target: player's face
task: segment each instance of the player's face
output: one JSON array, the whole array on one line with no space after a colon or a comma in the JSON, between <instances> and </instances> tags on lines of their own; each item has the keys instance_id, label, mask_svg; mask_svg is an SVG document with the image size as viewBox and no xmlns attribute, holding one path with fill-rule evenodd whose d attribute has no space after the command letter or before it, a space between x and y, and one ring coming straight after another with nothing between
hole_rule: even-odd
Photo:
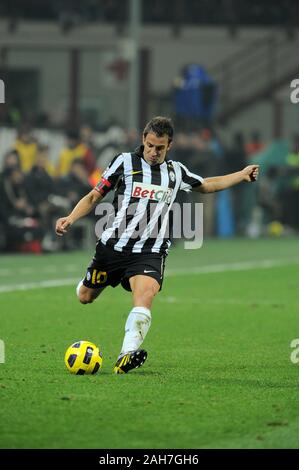
<instances>
[{"instance_id":1,"label":"player's face","mask_svg":"<svg viewBox=\"0 0 299 470\"><path fill-rule=\"evenodd\" d=\"M169 142L169 138L166 134L161 137L155 136L157 135L153 133L149 133L145 136L143 136L144 153L143 154L144 158L149 165L154 165L163 163L165 159L167 152L172 144Z\"/></svg>"}]
</instances>

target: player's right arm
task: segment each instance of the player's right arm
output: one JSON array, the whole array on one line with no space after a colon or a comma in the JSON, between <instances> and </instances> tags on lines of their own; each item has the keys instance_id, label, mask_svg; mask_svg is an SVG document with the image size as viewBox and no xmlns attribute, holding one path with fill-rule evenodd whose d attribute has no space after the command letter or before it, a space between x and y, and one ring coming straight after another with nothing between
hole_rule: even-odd
<instances>
[{"instance_id":1,"label":"player's right arm","mask_svg":"<svg viewBox=\"0 0 299 470\"><path fill-rule=\"evenodd\" d=\"M56 223L56 234L60 236L67 232L71 225L77 220L83 217L89 213L97 203L99 203L103 197L101 193L95 189L93 189L85 196L80 200L69 215L65 217L59 218Z\"/></svg>"}]
</instances>

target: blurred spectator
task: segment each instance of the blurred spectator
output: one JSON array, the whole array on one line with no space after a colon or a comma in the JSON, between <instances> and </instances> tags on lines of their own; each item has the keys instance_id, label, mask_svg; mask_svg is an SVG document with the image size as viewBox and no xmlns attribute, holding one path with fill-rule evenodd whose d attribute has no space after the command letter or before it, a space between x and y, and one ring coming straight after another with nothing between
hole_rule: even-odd
<instances>
[{"instance_id":1,"label":"blurred spectator","mask_svg":"<svg viewBox=\"0 0 299 470\"><path fill-rule=\"evenodd\" d=\"M82 159L77 159L72 162L69 174L59 179L59 186L58 190L60 195L70 203L70 208L73 208L81 198L87 194L92 188L89 182L87 172L84 163ZM80 224L76 224L69 237L65 237L62 241L64 249L78 249L78 247L84 245L84 238L88 230L89 234L94 229L90 226L91 220L94 216L93 211Z\"/></svg>"},{"instance_id":2,"label":"blurred spectator","mask_svg":"<svg viewBox=\"0 0 299 470\"><path fill-rule=\"evenodd\" d=\"M222 165L223 150L215 133L210 128L203 128L199 133L199 140L197 144L199 165L199 174L205 177L220 174ZM204 203L204 236L211 236L217 233L216 217L217 201L218 195L215 193L207 195L196 193L200 201Z\"/></svg>"},{"instance_id":3,"label":"blurred spectator","mask_svg":"<svg viewBox=\"0 0 299 470\"><path fill-rule=\"evenodd\" d=\"M99 153L99 148L96 144L94 139L93 130L91 126L87 125L83 125L80 129L80 135L82 143L86 146L89 151L93 154L94 158L94 168L89 170L89 181L91 185L91 186L95 186L98 182L101 176L101 169L98 168L96 164L96 159Z\"/></svg>"},{"instance_id":4,"label":"blurred spectator","mask_svg":"<svg viewBox=\"0 0 299 470\"><path fill-rule=\"evenodd\" d=\"M223 149L215 133L212 129L207 128L203 128L199 133L198 147L200 158L201 171L206 177L211 176L218 173L221 169L222 165L222 158L224 154Z\"/></svg>"},{"instance_id":5,"label":"blurred spectator","mask_svg":"<svg viewBox=\"0 0 299 470\"><path fill-rule=\"evenodd\" d=\"M280 171L279 167L275 166L270 166L267 171L259 181L258 192L258 203L264 211L263 218L263 222L267 224L274 221L282 221L282 208L281 191L282 189L281 184Z\"/></svg>"},{"instance_id":6,"label":"blurred spectator","mask_svg":"<svg viewBox=\"0 0 299 470\"><path fill-rule=\"evenodd\" d=\"M2 171L5 172L5 170L6 170L10 168L21 168L20 159L20 157L18 151L14 150L10 150L4 155Z\"/></svg>"},{"instance_id":7,"label":"blurred spectator","mask_svg":"<svg viewBox=\"0 0 299 470\"><path fill-rule=\"evenodd\" d=\"M20 169L20 160L18 152L15 150L10 150L4 155L3 164L2 170L0 174L0 188L3 188L5 177L6 179L7 172L11 171L11 169L16 168ZM1 200L0 203L0 250L6 249L6 235L7 217L7 213L3 208L1 211ZM3 200L2 203L3 205Z\"/></svg>"},{"instance_id":8,"label":"blurred spectator","mask_svg":"<svg viewBox=\"0 0 299 470\"><path fill-rule=\"evenodd\" d=\"M44 235L42 242L43 251L54 251L57 247L57 241L54 235L54 220L62 213L59 205L55 204L55 194L56 190L55 183L52 176L54 173L54 167L49 160L48 155L49 146L41 145L38 148L36 161L31 170L26 176L25 185L27 189L29 203L34 207L42 227Z\"/></svg>"},{"instance_id":9,"label":"blurred spectator","mask_svg":"<svg viewBox=\"0 0 299 470\"><path fill-rule=\"evenodd\" d=\"M59 180L59 192L62 196L66 197L72 206L73 206L84 196L92 189L88 179L88 175L85 167L83 159L75 159L71 164L70 172Z\"/></svg>"},{"instance_id":10,"label":"blurred spectator","mask_svg":"<svg viewBox=\"0 0 299 470\"><path fill-rule=\"evenodd\" d=\"M246 151L247 155L249 158L262 150L265 146L266 145L262 142L260 134L258 131L253 131L251 135L251 139L250 140L246 145Z\"/></svg>"},{"instance_id":11,"label":"blurred spectator","mask_svg":"<svg viewBox=\"0 0 299 470\"><path fill-rule=\"evenodd\" d=\"M20 159L21 167L22 171L26 173L30 171L35 161L37 149L37 144L35 140L32 135L31 130L27 125L24 125L19 128L18 133L17 139L13 146L14 149L18 152Z\"/></svg>"},{"instance_id":12,"label":"blurred spectator","mask_svg":"<svg viewBox=\"0 0 299 470\"><path fill-rule=\"evenodd\" d=\"M22 118L21 105L18 99L16 99L9 105L8 110L8 122L11 126L15 127L19 127L21 124Z\"/></svg>"},{"instance_id":13,"label":"blurred spectator","mask_svg":"<svg viewBox=\"0 0 299 470\"><path fill-rule=\"evenodd\" d=\"M6 169L2 176L2 183L1 187L2 191L1 196L1 200L2 214L4 210L8 218L13 212L16 215L30 216L34 214L34 208L30 205L27 192L24 184L25 176L23 172L17 167L12 167Z\"/></svg>"},{"instance_id":14,"label":"blurred spectator","mask_svg":"<svg viewBox=\"0 0 299 470\"><path fill-rule=\"evenodd\" d=\"M227 150L225 156L225 164L223 169L225 173L232 173L239 170L244 168L247 164L244 135L240 132L236 132L233 137L232 144ZM229 189L232 196L233 213L237 235L244 233L246 222L244 215L246 213L244 205L245 191L244 185L237 185Z\"/></svg>"},{"instance_id":15,"label":"blurred spectator","mask_svg":"<svg viewBox=\"0 0 299 470\"><path fill-rule=\"evenodd\" d=\"M293 139L292 148L291 152L287 156L286 161L287 165L285 169L286 177L287 178L286 185L283 196L283 215L283 222L287 225L291 226L297 230L299 229L299 213L298 209L299 201L299 136L295 135Z\"/></svg>"},{"instance_id":16,"label":"blurred spectator","mask_svg":"<svg viewBox=\"0 0 299 470\"><path fill-rule=\"evenodd\" d=\"M108 165L114 157L114 156L118 154L122 145L126 142L126 135L124 130L117 124L111 124L106 131L104 140L100 149L99 154L97 160L97 165L99 169L104 170Z\"/></svg>"},{"instance_id":17,"label":"blurred spectator","mask_svg":"<svg viewBox=\"0 0 299 470\"><path fill-rule=\"evenodd\" d=\"M76 159L82 159L83 163L88 174L90 174L94 171L95 167L95 157L91 149L81 142L79 131L76 129L67 132L67 143L66 147L62 149L60 153L57 168L57 174L59 177L64 176L68 174L70 170L72 162Z\"/></svg>"},{"instance_id":18,"label":"blurred spectator","mask_svg":"<svg viewBox=\"0 0 299 470\"><path fill-rule=\"evenodd\" d=\"M246 150L244 135L240 132L236 132L233 136L232 143L228 148L226 152L225 159L225 172L230 173L237 171L241 168L245 167L247 165Z\"/></svg>"},{"instance_id":19,"label":"blurred spectator","mask_svg":"<svg viewBox=\"0 0 299 470\"><path fill-rule=\"evenodd\" d=\"M31 170L26 177L26 185L28 192L30 201L35 208L38 208L40 204L46 201L49 195L54 192L54 182L51 175L55 174L54 173L54 168L48 158L48 147L41 145L38 148L36 160Z\"/></svg>"},{"instance_id":20,"label":"blurred spectator","mask_svg":"<svg viewBox=\"0 0 299 470\"><path fill-rule=\"evenodd\" d=\"M80 129L80 134L81 142L91 151L95 158L98 155L99 149L96 144L94 140L94 136L92 127L88 125L83 125Z\"/></svg>"},{"instance_id":21,"label":"blurred spectator","mask_svg":"<svg viewBox=\"0 0 299 470\"><path fill-rule=\"evenodd\" d=\"M293 138L292 149L292 151L288 154L286 159L287 167L287 172L289 176L289 186L296 189L299 189L299 136L295 135Z\"/></svg>"},{"instance_id":22,"label":"blurred spectator","mask_svg":"<svg viewBox=\"0 0 299 470\"><path fill-rule=\"evenodd\" d=\"M191 135L184 132L178 132L174 141L172 149L175 158L174 159L179 161L186 165L189 165L191 169L195 172L196 168L194 165L198 165L198 155L196 149L194 145L194 140L192 141Z\"/></svg>"},{"instance_id":23,"label":"blurred spectator","mask_svg":"<svg viewBox=\"0 0 299 470\"><path fill-rule=\"evenodd\" d=\"M25 186L25 176L20 169L16 167L12 167L5 170L2 176L2 183L0 189L0 218L4 223L4 227L7 243L7 249L16 249L14 250L41 252L41 247L42 231L39 224L36 211L30 203L28 193Z\"/></svg>"},{"instance_id":24,"label":"blurred spectator","mask_svg":"<svg viewBox=\"0 0 299 470\"><path fill-rule=\"evenodd\" d=\"M175 111L176 121L180 128L196 128L199 124L207 126L211 124L214 118L217 99L217 85L204 67L200 64L187 64L182 68L179 76L174 79L173 86L173 106Z\"/></svg>"},{"instance_id":25,"label":"blurred spectator","mask_svg":"<svg viewBox=\"0 0 299 470\"><path fill-rule=\"evenodd\" d=\"M49 153L50 149L48 145L40 144L39 144L37 148L36 165L41 168L45 168L44 169L50 176L54 177L55 173L55 167L51 160L50 159Z\"/></svg>"}]
</instances>

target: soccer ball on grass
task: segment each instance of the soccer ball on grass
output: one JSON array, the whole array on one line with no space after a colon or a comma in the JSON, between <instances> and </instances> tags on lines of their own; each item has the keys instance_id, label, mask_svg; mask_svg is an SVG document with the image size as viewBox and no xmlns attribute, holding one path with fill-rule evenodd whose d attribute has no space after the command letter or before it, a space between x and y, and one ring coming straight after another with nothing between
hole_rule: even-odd
<instances>
[{"instance_id":1,"label":"soccer ball on grass","mask_svg":"<svg viewBox=\"0 0 299 470\"><path fill-rule=\"evenodd\" d=\"M102 365L102 354L98 347L94 343L87 341L78 341L73 344L67 349L64 360L67 368L71 373L78 375L90 374L94 374L98 372Z\"/></svg>"}]
</instances>

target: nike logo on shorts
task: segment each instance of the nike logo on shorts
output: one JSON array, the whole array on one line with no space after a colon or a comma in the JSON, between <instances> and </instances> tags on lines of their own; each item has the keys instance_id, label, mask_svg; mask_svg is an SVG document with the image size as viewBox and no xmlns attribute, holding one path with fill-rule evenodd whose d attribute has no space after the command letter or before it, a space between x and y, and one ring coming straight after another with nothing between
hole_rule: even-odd
<instances>
[{"instance_id":1,"label":"nike logo on shorts","mask_svg":"<svg viewBox=\"0 0 299 470\"><path fill-rule=\"evenodd\" d=\"M148 270L144 270L144 273L154 273L157 271Z\"/></svg>"}]
</instances>

